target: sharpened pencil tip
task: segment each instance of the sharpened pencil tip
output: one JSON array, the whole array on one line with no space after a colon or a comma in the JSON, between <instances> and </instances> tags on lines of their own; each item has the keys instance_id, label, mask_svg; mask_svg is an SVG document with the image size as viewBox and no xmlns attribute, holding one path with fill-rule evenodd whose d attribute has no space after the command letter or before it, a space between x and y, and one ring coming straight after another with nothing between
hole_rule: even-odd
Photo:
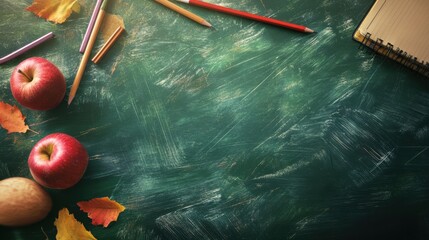
<instances>
[{"instance_id":1,"label":"sharpened pencil tip","mask_svg":"<svg viewBox=\"0 0 429 240\"><path fill-rule=\"evenodd\" d=\"M304 31L308 33L314 33L315 31L311 29L306 27Z\"/></svg>"},{"instance_id":2,"label":"sharpened pencil tip","mask_svg":"<svg viewBox=\"0 0 429 240\"><path fill-rule=\"evenodd\" d=\"M68 106L70 106L71 102L72 102L74 97L70 95L68 99Z\"/></svg>"},{"instance_id":3,"label":"sharpened pencil tip","mask_svg":"<svg viewBox=\"0 0 429 240\"><path fill-rule=\"evenodd\" d=\"M202 22L201 23L201 24L210 28L213 26L209 23L210 22L204 21Z\"/></svg>"}]
</instances>

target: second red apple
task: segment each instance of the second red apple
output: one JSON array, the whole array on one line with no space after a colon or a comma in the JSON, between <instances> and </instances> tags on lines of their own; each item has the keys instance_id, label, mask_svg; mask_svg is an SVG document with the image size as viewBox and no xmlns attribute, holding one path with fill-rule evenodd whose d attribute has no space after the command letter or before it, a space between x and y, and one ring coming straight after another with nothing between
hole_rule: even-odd
<instances>
[{"instance_id":1,"label":"second red apple","mask_svg":"<svg viewBox=\"0 0 429 240\"><path fill-rule=\"evenodd\" d=\"M48 188L63 189L71 187L77 183L82 178L87 167L89 158L86 150L82 144L78 140L71 136L63 133L54 133L46 136L36 143L31 152L28 159L28 163L31 174L38 183Z\"/></svg>"}]
</instances>

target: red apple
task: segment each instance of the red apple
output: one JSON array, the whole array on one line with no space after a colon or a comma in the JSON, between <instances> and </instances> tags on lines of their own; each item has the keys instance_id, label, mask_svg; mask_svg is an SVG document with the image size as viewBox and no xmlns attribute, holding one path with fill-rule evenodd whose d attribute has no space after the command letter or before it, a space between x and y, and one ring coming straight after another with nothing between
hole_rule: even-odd
<instances>
[{"instance_id":1,"label":"red apple","mask_svg":"<svg viewBox=\"0 0 429 240\"><path fill-rule=\"evenodd\" d=\"M28 162L31 174L38 183L48 188L63 189L71 187L77 183L82 178L87 167L89 158L86 150L82 144L78 140L71 136L63 133L54 133L44 137L36 143L29 155Z\"/></svg>"},{"instance_id":2,"label":"red apple","mask_svg":"<svg viewBox=\"0 0 429 240\"><path fill-rule=\"evenodd\" d=\"M65 96L66 88L66 82L64 77L60 70L52 63L45 59L40 57L31 57L19 63L13 71L10 80L10 85L13 96L20 104L30 109L37 110L49 110L59 105Z\"/></svg>"}]
</instances>

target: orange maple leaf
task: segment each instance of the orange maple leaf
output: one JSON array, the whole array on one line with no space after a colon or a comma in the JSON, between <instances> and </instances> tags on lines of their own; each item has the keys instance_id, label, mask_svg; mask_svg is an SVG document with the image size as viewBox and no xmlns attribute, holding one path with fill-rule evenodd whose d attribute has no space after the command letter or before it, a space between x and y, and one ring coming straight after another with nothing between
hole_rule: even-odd
<instances>
[{"instance_id":1,"label":"orange maple leaf","mask_svg":"<svg viewBox=\"0 0 429 240\"><path fill-rule=\"evenodd\" d=\"M71 15L73 11L78 13L80 10L80 6L78 0L34 0L31 6L30 6L25 9L42 18L46 19L55 23L61 23L65 22L67 18Z\"/></svg>"},{"instance_id":2,"label":"orange maple leaf","mask_svg":"<svg viewBox=\"0 0 429 240\"><path fill-rule=\"evenodd\" d=\"M103 227L107 227L112 221L116 221L120 213L124 211L126 208L114 200L110 200L107 196L102 198L95 198L88 201L82 201L77 203L81 210L88 213L88 217L92 219L92 225L103 225Z\"/></svg>"},{"instance_id":3,"label":"orange maple leaf","mask_svg":"<svg viewBox=\"0 0 429 240\"><path fill-rule=\"evenodd\" d=\"M79 222L75 219L73 214L70 214L67 208L64 208L59 211L58 217L53 224L56 226L57 230L56 240L74 240L78 239L81 240L96 240L92 233L86 230L82 223Z\"/></svg>"},{"instance_id":4,"label":"orange maple leaf","mask_svg":"<svg viewBox=\"0 0 429 240\"><path fill-rule=\"evenodd\" d=\"M29 129L28 125L25 124L25 117L21 112L16 106L13 106L3 102L0 102L0 125L9 132L8 133L8 134L13 132L24 133Z\"/></svg>"}]
</instances>

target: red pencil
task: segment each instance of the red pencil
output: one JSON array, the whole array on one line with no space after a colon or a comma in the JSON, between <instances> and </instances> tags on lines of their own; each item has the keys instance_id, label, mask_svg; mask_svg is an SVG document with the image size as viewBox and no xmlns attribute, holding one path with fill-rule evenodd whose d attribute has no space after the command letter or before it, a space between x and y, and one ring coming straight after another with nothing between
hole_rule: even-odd
<instances>
[{"instance_id":1,"label":"red pencil","mask_svg":"<svg viewBox=\"0 0 429 240\"><path fill-rule=\"evenodd\" d=\"M270 24L302 32L311 33L315 32L313 30L307 27L300 25L295 24L274 19L250 13L229 8L209 3L198 0L177 0L177 1L213 10L220 12L226 13L237 16Z\"/></svg>"}]
</instances>

